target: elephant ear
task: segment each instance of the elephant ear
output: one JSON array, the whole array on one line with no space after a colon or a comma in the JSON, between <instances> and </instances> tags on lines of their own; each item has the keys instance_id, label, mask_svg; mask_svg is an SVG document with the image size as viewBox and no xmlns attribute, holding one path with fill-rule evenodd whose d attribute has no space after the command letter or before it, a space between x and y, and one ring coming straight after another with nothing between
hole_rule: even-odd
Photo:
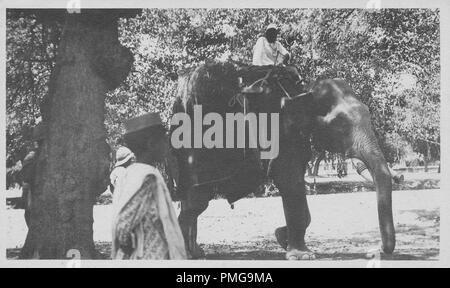
<instances>
[{"instance_id":1,"label":"elephant ear","mask_svg":"<svg viewBox=\"0 0 450 288\"><path fill-rule=\"evenodd\" d=\"M351 147L352 133L355 125L362 124L357 120L361 117L360 109L363 104L356 99L352 90L343 80L332 79L320 81L313 89L313 105L314 121L313 142L315 147L319 150L324 149L331 152L344 153Z\"/></svg>"},{"instance_id":2,"label":"elephant ear","mask_svg":"<svg viewBox=\"0 0 450 288\"><path fill-rule=\"evenodd\" d=\"M342 95L337 95L334 93L333 84L330 80L322 80L315 85L312 90L313 94L313 99L314 111L317 116L324 116L329 113L334 105L336 105L337 99L338 97L342 97Z\"/></svg>"}]
</instances>

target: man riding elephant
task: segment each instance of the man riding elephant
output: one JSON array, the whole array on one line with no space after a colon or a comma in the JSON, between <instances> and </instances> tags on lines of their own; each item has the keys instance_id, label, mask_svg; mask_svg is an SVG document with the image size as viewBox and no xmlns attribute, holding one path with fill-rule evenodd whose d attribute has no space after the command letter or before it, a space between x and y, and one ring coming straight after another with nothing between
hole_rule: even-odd
<instances>
[{"instance_id":1,"label":"man riding elephant","mask_svg":"<svg viewBox=\"0 0 450 288\"><path fill-rule=\"evenodd\" d=\"M289 61L290 57L289 53L286 49L277 39L278 34L279 30L276 24L271 24L266 28L265 35L260 37L257 41L253 49L253 65L255 66L278 65L283 64L287 65Z\"/></svg>"},{"instance_id":2,"label":"man riding elephant","mask_svg":"<svg viewBox=\"0 0 450 288\"><path fill-rule=\"evenodd\" d=\"M311 92L305 94L299 82L300 76L294 67L271 66L245 67L238 69L229 63L207 63L190 70L180 77L177 97L173 109L174 115L186 114L191 121L187 127L192 127L191 134L197 133L194 128L203 128L204 123L193 121L197 105L201 105L204 115L209 113L222 116L243 114L243 119L249 123L253 115L276 115L267 126L257 127L248 124L244 133L247 137L246 146L226 149L219 147L182 147L175 150L179 168L179 179L177 190L182 200L179 221L190 258L200 258L204 255L197 243L197 218L208 206L216 191L224 195L231 203L257 190L267 175L271 177L281 194L287 226L277 229L277 238L286 251L286 258L292 260L302 260L315 259L314 253L309 250L305 242L305 234L311 218L307 202L304 177L307 164L311 156L311 135L317 145L323 145L329 151L346 153L363 161L367 166L374 177L378 198L378 209L384 252L392 253L395 243L395 235L392 218L390 174L385 160L373 132L367 107L357 100L349 86L339 80L328 80L317 83ZM256 150L249 146L250 135L255 134L279 138L279 153L269 160L269 165L264 165L260 156L265 150L261 145ZM171 128L172 136L181 124L173 120ZM229 133L222 131L216 133L216 137L230 137Z\"/></svg>"}]
</instances>

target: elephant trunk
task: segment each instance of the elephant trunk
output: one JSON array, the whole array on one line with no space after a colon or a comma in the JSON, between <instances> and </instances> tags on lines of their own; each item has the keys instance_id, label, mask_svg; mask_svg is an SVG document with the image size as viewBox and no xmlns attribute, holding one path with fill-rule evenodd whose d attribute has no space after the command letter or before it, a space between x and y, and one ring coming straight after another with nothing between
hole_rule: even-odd
<instances>
[{"instance_id":1,"label":"elephant trunk","mask_svg":"<svg viewBox=\"0 0 450 288\"><path fill-rule=\"evenodd\" d=\"M368 168L373 178L377 193L377 200L379 224L382 239L383 251L387 254L392 254L395 248L395 232L393 220L392 205L392 178L387 163L374 135L371 133L367 136L367 130L365 135L361 137L354 137L361 139L354 142L358 145L353 145L353 152L356 158L359 158Z\"/></svg>"}]
</instances>

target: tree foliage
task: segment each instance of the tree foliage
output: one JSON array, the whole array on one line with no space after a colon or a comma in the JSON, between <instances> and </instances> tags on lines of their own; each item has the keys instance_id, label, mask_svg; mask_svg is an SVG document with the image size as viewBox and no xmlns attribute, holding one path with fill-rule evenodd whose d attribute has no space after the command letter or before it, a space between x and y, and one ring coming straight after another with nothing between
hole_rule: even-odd
<instances>
[{"instance_id":1,"label":"tree foliage","mask_svg":"<svg viewBox=\"0 0 450 288\"><path fill-rule=\"evenodd\" d=\"M135 57L134 68L123 85L108 95L106 103L107 113L106 122L110 144L116 144L123 130L121 124L124 119L149 111L160 112L166 124L169 118L177 72L210 59L250 64L253 45L269 23L276 22L281 28L280 40L292 55L292 64L298 67L307 82L312 82L318 79L339 77L348 81L358 96L370 109L376 131L388 160L393 161L402 156L399 152L407 143L417 152L424 154L431 149L432 158L439 158L439 144L440 74L439 11L428 9L385 9L373 10L351 9L148 9L136 18L120 20L120 41L131 50ZM46 26L36 23L31 16L7 20L7 105L8 125L7 129L8 155L17 155L27 138L23 128L32 126L40 116L39 105L45 94L60 30L57 26Z\"/></svg>"},{"instance_id":2,"label":"tree foliage","mask_svg":"<svg viewBox=\"0 0 450 288\"><path fill-rule=\"evenodd\" d=\"M40 107L48 90L48 84L51 72L55 63L56 51L60 39L61 25L59 21L37 21L37 15L16 14L12 11L8 11L6 30L7 72L6 76L7 86L6 110L7 118L7 159L9 166L25 156L27 147L30 143L33 126L38 122L41 117Z\"/></svg>"}]
</instances>

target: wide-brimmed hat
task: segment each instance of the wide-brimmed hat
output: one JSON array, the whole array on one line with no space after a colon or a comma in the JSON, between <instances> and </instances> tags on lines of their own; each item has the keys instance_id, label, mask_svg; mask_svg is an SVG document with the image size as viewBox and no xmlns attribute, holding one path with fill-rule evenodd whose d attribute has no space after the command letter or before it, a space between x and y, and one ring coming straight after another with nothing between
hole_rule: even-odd
<instances>
[{"instance_id":1,"label":"wide-brimmed hat","mask_svg":"<svg viewBox=\"0 0 450 288\"><path fill-rule=\"evenodd\" d=\"M271 29L276 29L274 30L279 31L279 29L277 25L273 23L271 24L269 24L266 29L266 31L267 31Z\"/></svg>"},{"instance_id":2,"label":"wide-brimmed hat","mask_svg":"<svg viewBox=\"0 0 450 288\"><path fill-rule=\"evenodd\" d=\"M159 113L148 113L137 117L126 120L124 124L126 130L125 134L127 134L135 132L154 126L162 125L162 121L160 116Z\"/></svg>"},{"instance_id":3,"label":"wide-brimmed hat","mask_svg":"<svg viewBox=\"0 0 450 288\"><path fill-rule=\"evenodd\" d=\"M115 167L121 166L122 165L126 163L135 156L133 152L129 149L126 147L119 147L116 152L116 162Z\"/></svg>"}]
</instances>

